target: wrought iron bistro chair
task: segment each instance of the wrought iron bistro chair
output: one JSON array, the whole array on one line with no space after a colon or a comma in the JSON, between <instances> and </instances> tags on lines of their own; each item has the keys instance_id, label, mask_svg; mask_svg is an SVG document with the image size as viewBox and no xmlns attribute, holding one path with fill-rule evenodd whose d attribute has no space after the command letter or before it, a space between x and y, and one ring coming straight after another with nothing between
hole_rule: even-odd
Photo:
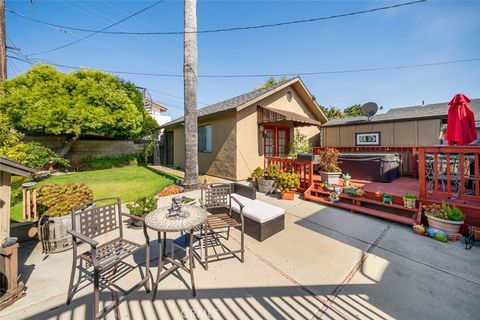
<instances>
[{"instance_id":1,"label":"wrought iron bistro chair","mask_svg":"<svg viewBox=\"0 0 480 320\"><path fill-rule=\"evenodd\" d=\"M201 206L210 213L205 223L202 227L202 233L201 244L204 248L204 259L203 263L206 270L208 270L208 264L210 257L208 251L209 246L214 247L216 243L222 247L223 252L215 252L212 256L218 260L227 255L231 255L238 258L237 254L240 253L240 259L243 264L244 260L244 224L243 209L244 205L232 195L230 184L210 184L202 186L201 195ZM232 250L226 246L221 241L222 237L228 241L231 229L236 227L241 229L241 242L239 250ZM240 208L239 217L240 215L240 221L235 220L232 216L232 201L237 202ZM222 235L226 232L226 238Z\"/></svg>"},{"instance_id":2,"label":"wrought iron bistro chair","mask_svg":"<svg viewBox=\"0 0 480 320\"><path fill-rule=\"evenodd\" d=\"M73 295L93 281L94 289L93 305L94 319L101 318L114 309L125 299L127 295L143 286L149 293L151 274L149 268L149 238L145 224L143 224L143 231L146 240L145 244L139 244L123 238L122 216L127 216L133 219L142 220L144 219L121 212L121 203L119 198L106 198L89 202L85 210L72 210L72 230L67 231L73 238L73 259L66 305L70 304ZM146 271L141 280L131 288L126 291L114 283L135 267L124 262L122 260L142 250L145 250L145 261ZM99 304L100 284L104 288L109 287L119 290L122 294L100 311ZM114 239L102 244L93 239L108 233L117 231ZM90 245L89 250L79 254L78 247L82 242ZM73 284L77 268L79 272L77 282ZM80 287L85 280L89 283ZM110 204L96 205L101 202Z\"/></svg>"}]
</instances>

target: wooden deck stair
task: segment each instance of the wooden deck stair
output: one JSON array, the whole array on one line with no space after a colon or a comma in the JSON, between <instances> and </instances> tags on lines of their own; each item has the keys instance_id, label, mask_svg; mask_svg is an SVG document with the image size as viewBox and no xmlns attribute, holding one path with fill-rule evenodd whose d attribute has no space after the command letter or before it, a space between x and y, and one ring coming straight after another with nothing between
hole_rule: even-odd
<instances>
[{"instance_id":1,"label":"wooden deck stair","mask_svg":"<svg viewBox=\"0 0 480 320\"><path fill-rule=\"evenodd\" d=\"M421 213L419 209L407 208L401 205L395 204L387 204L377 200L370 199L363 197L354 197L343 194L340 195L341 202L331 202L328 198L330 192L322 190L315 184L314 184L304 192L304 199L317 202L325 205L337 207L349 210L352 212L358 212L401 223L411 225L419 223L421 217ZM372 207L367 207L363 204L369 204ZM404 215L398 213L400 212L405 213Z\"/></svg>"}]
</instances>

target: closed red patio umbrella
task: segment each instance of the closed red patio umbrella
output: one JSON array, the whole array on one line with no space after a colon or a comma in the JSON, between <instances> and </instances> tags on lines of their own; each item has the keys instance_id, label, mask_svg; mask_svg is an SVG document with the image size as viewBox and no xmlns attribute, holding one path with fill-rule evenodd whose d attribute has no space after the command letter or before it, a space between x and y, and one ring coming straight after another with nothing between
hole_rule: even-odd
<instances>
[{"instance_id":1,"label":"closed red patio umbrella","mask_svg":"<svg viewBox=\"0 0 480 320\"><path fill-rule=\"evenodd\" d=\"M449 145L466 145L476 140L477 138L477 131L476 133L474 114L467 104L471 102L469 98L462 94L456 94L449 104L447 130L445 138Z\"/></svg>"}]
</instances>

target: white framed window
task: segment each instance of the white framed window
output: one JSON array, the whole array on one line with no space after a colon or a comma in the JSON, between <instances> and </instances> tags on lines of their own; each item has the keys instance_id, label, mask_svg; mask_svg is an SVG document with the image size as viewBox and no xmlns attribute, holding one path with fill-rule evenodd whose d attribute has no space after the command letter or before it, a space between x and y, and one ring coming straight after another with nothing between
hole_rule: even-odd
<instances>
[{"instance_id":1,"label":"white framed window","mask_svg":"<svg viewBox=\"0 0 480 320\"><path fill-rule=\"evenodd\" d=\"M198 152L207 153L213 152L212 151L212 126L210 125L203 125L205 126L200 126L198 129Z\"/></svg>"}]
</instances>

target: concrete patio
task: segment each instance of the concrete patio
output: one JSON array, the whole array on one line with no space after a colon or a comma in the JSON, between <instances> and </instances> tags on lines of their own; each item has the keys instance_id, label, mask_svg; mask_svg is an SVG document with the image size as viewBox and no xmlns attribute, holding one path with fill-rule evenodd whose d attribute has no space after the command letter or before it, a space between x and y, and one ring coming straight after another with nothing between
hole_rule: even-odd
<instances>
[{"instance_id":1,"label":"concrete patio","mask_svg":"<svg viewBox=\"0 0 480 320\"><path fill-rule=\"evenodd\" d=\"M116 315L123 319L386 319L478 319L480 308L478 301L480 287L480 248L475 247L470 251L465 250L461 243L441 243L415 234L406 226L297 199L293 201L281 201L258 193L258 198L286 209L286 225L284 231L260 243L247 236L245 264L233 259L210 263L208 272L198 265L195 271L197 296L192 298L187 274L183 271L160 282L158 298L152 303L151 295L142 290L129 296L128 300L120 305L117 312L111 312L107 318L114 319ZM65 304L71 261L71 251L43 256L40 244L30 242L21 246L21 276L27 287L27 295L8 308L0 312L0 319L78 319L91 318L92 312L91 286L76 294L70 307ZM127 285L138 281L139 272L135 270L121 280ZM143 231L127 229L127 237L143 241ZM152 255L156 259L156 235L152 232ZM103 301L110 302L112 297L108 290L101 295ZM239 233L235 231L230 245L238 245ZM157 260L154 259L152 271L155 275ZM141 263L143 257L135 255L134 260ZM192 192L191 197L198 197L198 192ZM170 239L177 236L170 233Z\"/></svg>"}]
</instances>

